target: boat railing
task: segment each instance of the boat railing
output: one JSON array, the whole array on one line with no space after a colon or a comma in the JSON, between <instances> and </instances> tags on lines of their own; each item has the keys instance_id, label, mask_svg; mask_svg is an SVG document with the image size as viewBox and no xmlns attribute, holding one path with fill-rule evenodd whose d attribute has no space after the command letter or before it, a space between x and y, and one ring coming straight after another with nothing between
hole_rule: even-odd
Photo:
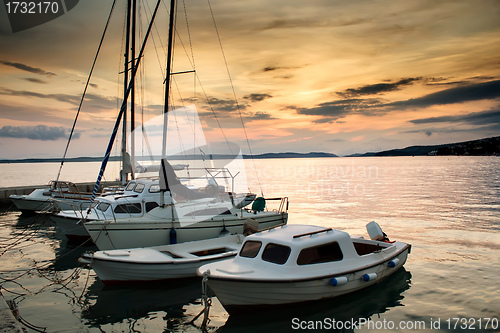
<instances>
[{"instance_id":1,"label":"boat railing","mask_svg":"<svg viewBox=\"0 0 500 333\"><path fill-rule=\"evenodd\" d=\"M217 180L230 180L231 184L231 189L227 192L234 192L235 184L235 178L240 174L239 170L234 176L228 168L210 168L206 167L204 168L187 168L183 169L189 174L186 176L180 176L179 178L183 180L199 180L204 178L213 179L217 182ZM190 173L192 171L194 172L199 171L203 171L204 174L201 176L191 176Z\"/></svg>"},{"instance_id":2,"label":"boat railing","mask_svg":"<svg viewBox=\"0 0 500 333\"><path fill-rule=\"evenodd\" d=\"M266 201L280 201L279 206L275 211L276 211L279 213L286 213L288 210L289 204L288 197L277 197L273 198L265 198Z\"/></svg>"},{"instance_id":3,"label":"boat railing","mask_svg":"<svg viewBox=\"0 0 500 333\"><path fill-rule=\"evenodd\" d=\"M87 216L86 212L93 211L97 219L105 219L106 217L103 210L99 209L98 206L102 203L100 202L95 201L89 204L89 202L75 202L71 204L71 207L75 215L75 216L79 217L83 219ZM114 211L113 214L114 216Z\"/></svg>"}]
</instances>

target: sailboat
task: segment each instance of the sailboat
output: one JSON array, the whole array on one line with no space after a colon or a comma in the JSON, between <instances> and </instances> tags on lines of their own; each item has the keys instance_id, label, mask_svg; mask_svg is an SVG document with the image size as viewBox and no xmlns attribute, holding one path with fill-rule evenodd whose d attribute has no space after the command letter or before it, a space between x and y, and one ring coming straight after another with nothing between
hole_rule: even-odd
<instances>
[{"instance_id":1,"label":"sailboat","mask_svg":"<svg viewBox=\"0 0 500 333\"><path fill-rule=\"evenodd\" d=\"M242 152L236 145L228 143L231 153L222 160L212 160L214 167L202 167L195 177L181 176L177 174L167 157L174 158L180 154L197 159L205 159L206 141L194 106L173 109L169 109L171 94L170 83L174 34L175 0L171 0L170 12L169 37L165 86L165 110L162 116L163 122L162 158L158 177L145 179L136 179L129 182L123 193L108 195L97 198L92 206L85 211L64 211L57 214L57 218L82 225L100 250L106 250L164 245L213 238L230 233L243 234L245 222L253 222L257 230L286 224L288 217L288 198L266 198L244 191L246 184ZM95 187L97 190L116 135L132 84L140 62L148 36L155 18L160 0L157 4L150 21L137 61L133 67L130 80L121 109L115 124ZM175 136L168 136L169 128L167 120L169 116L175 118L177 130L183 138L194 137L193 141L188 146L176 144ZM186 129L179 129L178 115L187 115L191 135L186 135ZM190 181L194 179L199 182L203 180L207 183L203 186L186 184L186 180ZM276 209L269 209L269 202L276 202ZM188 174L195 169L187 167ZM200 153L195 157L195 152Z\"/></svg>"},{"instance_id":2,"label":"sailboat","mask_svg":"<svg viewBox=\"0 0 500 333\"><path fill-rule=\"evenodd\" d=\"M120 187L116 187L117 182L108 182L108 187L100 186L92 192L86 192L81 190L78 185L72 182L60 180L61 173L75 128L90 81L96 63L114 6L113 4L98 48L89 74L87 80L66 146L56 179L50 181L48 185L36 189L29 194L25 195L11 195L10 197L17 209L25 213L29 213L40 212L44 213L51 212L57 212L65 210L78 208L85 209L89 207L92 199L96 193L106 191L109 193L119 191ZM130 160L128 153L122 148L123 163L124 169L121 173L122 177L122 185L126 185L125 181L128 163L125 162ZM128 64L128 51L126 51L125 66ZM128 78L125 74L125 82Z\"/></svg>"}]
</instances>

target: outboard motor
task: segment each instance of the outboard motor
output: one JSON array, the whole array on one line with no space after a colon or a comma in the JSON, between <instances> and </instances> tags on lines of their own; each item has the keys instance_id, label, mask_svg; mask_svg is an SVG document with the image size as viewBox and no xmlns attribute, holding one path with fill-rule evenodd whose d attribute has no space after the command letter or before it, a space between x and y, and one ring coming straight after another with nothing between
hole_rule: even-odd
<instances>
[{"instance_id":1,"label":"outboard motor","mask_svg":"<svg viewBox=\"0 0 500 333\"><path fill-rule=\"evenodd\" d=\"M381 227L374 220L366 225L366 228L370 237L372 240L381 241L389 241L389 239L386 234L382 231Z\"/></svg>"}]
</instances>

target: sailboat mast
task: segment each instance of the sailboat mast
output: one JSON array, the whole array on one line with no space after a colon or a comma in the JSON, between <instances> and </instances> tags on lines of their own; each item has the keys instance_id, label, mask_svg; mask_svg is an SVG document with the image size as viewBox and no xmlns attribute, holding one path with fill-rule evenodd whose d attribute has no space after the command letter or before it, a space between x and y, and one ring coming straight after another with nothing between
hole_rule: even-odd
<instances>
[{"instance_id":1,"label":"sailboat mast","mask_svg":"<svg viewBox=\"0 0 500 333\"><path fill-rule=\"evenodd\" d=\"M91 201L90 203L92 204L95 198L98 188L99 190L100 183L105 171L117 133L120 124L124 113L126 108L128 97L130 93L133 82L129 82L129 83L124 95L125 95L112 132L100 169L92 194ZM162 0L158 0L155 8L153 13L141 47L139 52L135 66L132 68L131 77L131 81L133 81L135 77L138 68L148 39L160 4ZM86 213L89 214L91 209L91 205Z\"/></svg>"},{"instance_id":2,"label":"sailboat mast","mask_svg":"<svg viewBox=\"0 0 500 333\"><path fill-rule=\"evenodd\" d=\"M127 0L126 31L125 51L124 58L124 100L129 80L128 76L129 64L130 35L131 13L131 0ZM127 175L128 173L126 169L128 163L127 158L126 138L127 136L127 112L125 111L123 115L122 124L122 143L121 152L122 160L121 181L122 185L126 184L128 179Z\"/></svg>"},{"instance_id":3,"label":"sailboat mast","mask_svg":"<svg viewBox=\"0 0 500 333\"><path fill-rule=\"evenodd\" d=\"M132 88L131 94L130 125L130 130L131 136L130 140L131 172L131 178L134 179L135 177L134 173L135 163L135 138L134 134L135 124L135 79ZM132 0L132 18L131 49L131 59L132 66L130 67L134 69L136 61L135 56L136 36L137 4L137 0Z\"/></svg>"},{"instance_id":4,"label":"sailboat mast","mask_svg":"<svg viewBox=\"0 0 500 333\"><path fill-rule=\"evenodd\" d=\"M167 59L167 64L165 84L164 112L164 123L162 151L162 158L166 158L167 134L167 130L168 120L167 114L169 105L170 95L170 86L171 70L173 47L174 28L175 12L175 0L171 0L170 9L169 34L168 44Z\"/></svg>"}]
</instances>

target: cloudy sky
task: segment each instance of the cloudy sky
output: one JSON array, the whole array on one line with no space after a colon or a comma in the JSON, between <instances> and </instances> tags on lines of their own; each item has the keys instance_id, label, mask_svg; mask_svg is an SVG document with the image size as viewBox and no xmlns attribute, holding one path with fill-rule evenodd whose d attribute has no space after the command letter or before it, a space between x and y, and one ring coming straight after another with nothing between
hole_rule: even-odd
<instances>
[{"instance_id":1,"label":"cloudy sky","mask_svg":"<svg viewBox=\"0 0 500 333\"><path fill-rule=\"evenodd\" d=\"M416 0L412 1L366 0L353 1L321 0L298 1L294 0L210 1L223 49L223 54L206 0L179 2L178 24L174 71L187 71L195 68L197 78L192 74L175 75L173 105L180 106L195 102L207 136L215 141L226 138L246 147L245 131L254 153L294 151L298 152L321 151L344 155L354 153L470 140L500 135L500 3L496 0ZM83 0L61 17L33 28L13 33L6 18L5 7L0 7L0 158L60 157L63 153L112 1ZM103 156L119 107L123 86L123 32L125 7L122 0L116 5L69 150L69 156ZM162 5L142 62L141 75L137 80L137 121L149 119L161 113L167 34L167 6ZM156 1L140 0L140 35L145 33L146 22ZM240 127L243 119L246 131Z\"/></svg>"}]
</instances>

